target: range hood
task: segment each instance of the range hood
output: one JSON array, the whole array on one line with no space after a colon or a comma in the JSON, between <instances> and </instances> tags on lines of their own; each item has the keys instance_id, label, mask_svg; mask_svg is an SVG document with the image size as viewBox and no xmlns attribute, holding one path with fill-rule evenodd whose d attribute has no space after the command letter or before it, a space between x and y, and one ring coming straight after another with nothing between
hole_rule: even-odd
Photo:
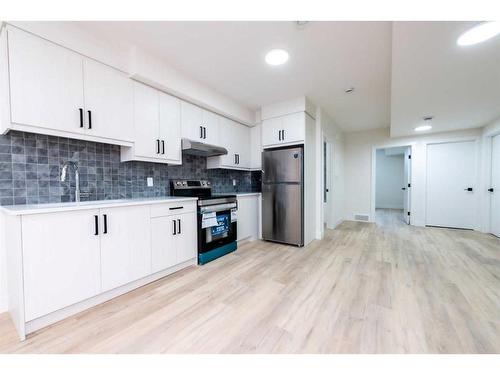
<instances>
[{"instance_id":1,"label":"range hood","mask_svg":"<svg viewBox=\"0 0 500 375\"><path fill-rule=\"evenodd\" d=\"M186 154L192 155L209 157L210 156L215 156L224 155L228 154L228 150L223 147L208 144L184 138L182 140L182 152Z\"/></svg>"}]
</instances>

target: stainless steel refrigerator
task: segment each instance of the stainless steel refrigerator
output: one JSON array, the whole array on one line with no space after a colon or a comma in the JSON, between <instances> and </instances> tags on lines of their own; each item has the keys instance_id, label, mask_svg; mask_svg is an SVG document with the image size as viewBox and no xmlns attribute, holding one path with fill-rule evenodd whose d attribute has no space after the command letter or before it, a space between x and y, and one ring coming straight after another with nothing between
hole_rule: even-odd
<instances>
[{"instance_id":1,"label":"stainless steel refrigerator","mask_svg":"<svg viewBox=\"0 0 500 375\"><path fill-rule=\"evenodd\" d=\"M303 150L303 146L292 146L292 147L264 150L262 156L263 173L262 178L262 236L264 240L279 242L303 247L304 241L304 217Z\"/></svg>"}]
</instances>

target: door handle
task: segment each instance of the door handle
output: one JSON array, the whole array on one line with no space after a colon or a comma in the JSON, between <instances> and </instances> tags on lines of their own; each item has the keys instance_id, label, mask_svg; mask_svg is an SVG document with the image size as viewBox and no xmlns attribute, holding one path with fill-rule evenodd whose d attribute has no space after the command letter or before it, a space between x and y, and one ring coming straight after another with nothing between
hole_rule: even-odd
<instances>
[{"instance_id":1,"label":"door handle","mask_svg":"<svg viewBox=\"0 0 500 375\"><path fill-rule=\"evenodd\" d=\"M156 148L157 154L160 154L160 141L158 138L156 141Z\"/></svg>"},{"instance_id":2,"label":"door handle","mask_svg":"<svg viewBox=\"0 0 500 375\"><path fill-rule=\"evenodd\" d=\"M80 128L83 128L84 127L83 112L83 108L79 108L79 112L80 124Z\"/></svg>"},{"instance_id":3,"label":"door handle","mask_svg":"<svg viewBox=\"0 0 500 375\"><path fill-rule=\"evenodd\" d=\"M206 127L203 127L203 139L206 139Z\"/></svg>"},{"instance_id":4,"label":"door handle","mask_svg":"<svg viewBox=\"0 0 500 375\"><path fill-rule=\"evenodd\" d=\"M173 235L176 235L177 233L176 224L176 220L172 220L173 224Z\"/></svg>"},{"instance_id":5,"label":"door handle","mask_svg":"<svg viewBox=\"0 0 500 375\"><path fill-rule=\"evenodd\" d=\"M95 229L94 235L99 235L99 222L98 222L99 220L98 215L94 215L94 219Z\"/></svg>"},{"instance_id":6,"label":"door handle","mask_svg":"<svg viewBox=\"0 0 500 375\"><path fill-rule=\"evenodd\" d=\"M92 117L91 112L92 111L88 110L88 129L92 129Z\"/></svg>"},{"instance_id":7,"label":"door handle","mask_svg":"<svg viewBox=\"0 0 500 375\"><path fill-rule=\"evenodd\" d=\"M107 234L108 233L107 226L107 214L103 214L103 218L104 226L103 234Z\"/></svg>"},{"instance_id":8,"label":"door handle","mask_svg":"<svg viewBox=\"0 0 500 375\"><path fill-rule=\"evenodd\" d=\"M466 188L464 189L465 191L472 192L473 190L473 188L471 187Z\"/></svg>"},{"instance_id":9,"label":"door handle","mask_svg":"<svg viewBox=\"0 0 500 375\"><path fill-rule=\"evenodd\" d=\"M181 220L179 219L177 219L178 225L178 234L181 234Z\"/></svg>"},{"instance_id":10,"label":"door handle","mask_svg":"<svg viewBox=\"0 0 500 375\"><path fill-rule=\"evenodd\" d=\"M489 188L488 191L489 192L493 193L494 192L494 188Z\"/></svg>"},{"instance_id":11,"label":"door handle","mask_svg":"<svg viewBox=\"0 0 500 375\"><path fill-rule=\"evenodd\" d=\"M163 140L161 140L162 148L162 154L165 154L165 141Z\"/></svg>"}]
</instances>

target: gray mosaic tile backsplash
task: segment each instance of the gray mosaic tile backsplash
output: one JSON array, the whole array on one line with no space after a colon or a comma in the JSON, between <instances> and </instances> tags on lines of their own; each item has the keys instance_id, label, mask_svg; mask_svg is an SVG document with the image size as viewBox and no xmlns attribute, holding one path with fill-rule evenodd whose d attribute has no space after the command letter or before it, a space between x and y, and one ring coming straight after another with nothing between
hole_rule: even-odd
<instances>
[{"instance_id":1,"label":"gray mosaic tile backsplash","mask_svg":"<svg viewBox=\"0 0 500 375\"><path fill-rule=\"evenodd\" d=\"M60 169L65 161L70 160L77 162L79 167L81 196L81 200L96 200L166 196L170 194L170 179L207 179L212 181L214 193L251 192L259 192L261 187L261 172L255 172L206 168L206 158L187 155L183 155L183 165L177 166L144 162L120 162L120 146L57 137L12 131L5 135L0 135L0 205L50 203L73 201L75 188L74 173L70 172L67 182L60 182ZM146 187L146 177L154 177L154 187ZM233 187L233 179L237 180L237 185Z\"/></svg>"}]
</instances>

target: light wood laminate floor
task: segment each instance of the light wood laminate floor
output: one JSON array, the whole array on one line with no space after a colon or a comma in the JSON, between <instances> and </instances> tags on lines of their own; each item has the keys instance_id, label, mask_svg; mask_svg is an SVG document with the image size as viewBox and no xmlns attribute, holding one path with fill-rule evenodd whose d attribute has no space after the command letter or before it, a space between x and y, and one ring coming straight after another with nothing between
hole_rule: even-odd
<instances>
[{"instance_id":1,"label":"light wood laminate floor","mask_svg":"<svg viewBox=\"0 0 500 375\"><path fill-rule=\"evenodd\" d=\"M326 231L325 239L302 249L258 241L244 244L234 253L202 267L189 268L32 334L25 342L19 343L7 314L0 315L0 352L31 353L362 353L500 353L500 240L492 236L475 232L407 226L394 219L387 212L378 224L344 222L338 229Z\"/></svg>"}]
</instances>

